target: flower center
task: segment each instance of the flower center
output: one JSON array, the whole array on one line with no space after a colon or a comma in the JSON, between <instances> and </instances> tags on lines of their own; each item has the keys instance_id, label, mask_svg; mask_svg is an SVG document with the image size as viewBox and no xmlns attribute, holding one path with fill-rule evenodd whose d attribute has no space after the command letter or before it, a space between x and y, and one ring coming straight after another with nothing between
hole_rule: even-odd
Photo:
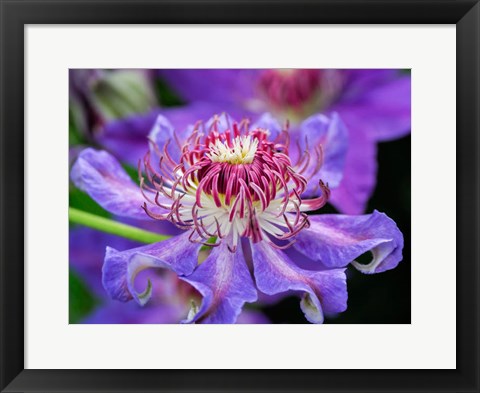
<instances>
[{"instance_id":1,"label":"flower center","mask_svg":"<svg viewBox=\"0 0 480 393\"><path fill-rule=\"evenodd\" d=\"M319 70L299 70L265 70L260 78L259 85L261 89L272 105L280 108L291 107L299 109L314 97L318 91L321 81Z\"/></svg>"},{"instance_id":2,"label":"flower center","mask_svg":"<svg viewBox=\"0 0 480 393\"><path fill-rule=\"evenodd\" d=\"M209 153L207 153L208 158L213 162L217 162L221 163L223 162L231 164L249 164L253 162L258 145L258 139L247 136L242 136L234 139L231 147L227 142L222 142L218 139L209 146Z\"/></svg>"},{"instance_id":3,"label":"flower center","mask_svg":"<svg viewBox=\"0 0 480 393\"><path fill-rule=\"evenodd\" d=\"M301 69L271 69L263 71L259 79L258 86L261 96L267 103L268 109L275 113L278 117L287 118L294 122L300 121L300 120L324 109L336 98L341 86L341 75L335 70Z\"/></svg>"},{"instance_id":4,"label":"flower center","mask_svg":"<svg viewBox=\"0 0 480 393\"><path fill-rule=\"evenodd\" d=\"M149 190L156 192L157 198L151 202L170 210L169 214L162 216L154 215L145 204L144 209L152 218L167 219L183 229L193 229L191 239L205 242L215 236L219 242L225 239L232 251L236 248L241 237L246 237L255 242L266 241L277 247L284 247L279 242L288 240L309 224L308 217L302 210L302 201L300 196L306 188L307 180L293 168L288 155L288 134L286 130L273 141L269 140L269 131L260 128L250 129L247 121L232 124L219 131L220 120L217 116L207 132L200 122L183 146L180 162L174 162L165 146L163 154L157 151L160 156L159 170L154 170L150 163L150 152L144 160L146 173L151 185ZM171 201L171 206L163 206L157 202L160 194ZM297 166L302 168L306 162L302 160ZM321 200L322 205L326 202L325 198ZM146 186L142 178L142 188Z\"/></svg>"}]
</instances>

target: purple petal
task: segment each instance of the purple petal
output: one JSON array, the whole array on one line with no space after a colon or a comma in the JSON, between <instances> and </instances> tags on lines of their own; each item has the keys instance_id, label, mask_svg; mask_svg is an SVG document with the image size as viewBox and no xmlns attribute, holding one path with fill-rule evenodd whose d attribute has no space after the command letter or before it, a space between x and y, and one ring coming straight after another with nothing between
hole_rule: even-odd
<instances>
[{"instance_id":1,"label":"purple petal","mask_svg":"<svg viewBox=\"0 0 480 393\"><path fill-rule=\"evenodd\" d=\"M180 162L182 141L179 140L175 132L173 125L169 121L169 120L162 115L158 115L152 128L149 134L149 139L155 143L155 149L158 149L159 154L161 157L166 149L168 156L172 158L175 163Z\"/></svg>"},{"instance_id":2,"label":"purple petal","mask_svg":"<svg viewBox=\"0 0 480 393\"><path fill-rule=\"evenodd\" d=\"M313 195L315 190L319 189L318 185L320 180L327 184L332 188L337 187L342 179L345 164L348 145L348 132L343 122L337 114L333 113L330 118L320 114L314 115L305 120L300 126L300 131L296 135L301 152L308 151L310 158L308 166L303 174L309 181L305 195ZM323 157L323 163L319 172L318 170L319 160ZM321 147L321 151L317 150Z\"/></svg>"},{"instance_id":3,"label":"purple petal","mask_svg":"<svg viewBox=\"0 0 480 393\"><path fill-rule=\"evenodd\" d=\"M152 286L149 280L146 289L143 293L138 293L134 286L135 278L137 274L144 270L152 267L169 269L180 275L189 274L192 272L197 264L198 253L201 247L200 243L194 243L189 240L190 233L188 232L164 241L133 249L121 252L109 247L107 247L103 269L102 283L111 298L125 302L134 298L140 305L144 305L150 298Z\"/></svg>"},{"instance_id":4,"label":"purple petal","mask_svg":"<svg viewBox=\"0 0 480 393\"><path fill-rule=\"evenodd\" d=\"M184 306L177 304L156 304L153 306L142 307L135 303L124 304L115 301L111 301L100 306L91 314L80 322L84 324L169 324L178 323L185 314L186 311Z\"/></svg>"},{"instance_id":5,"label":"purple petal","mask_svg":"<svg viewBox=\"0 0 480 393\"><path fill-rule=\"evenodd\" d=\"M344 213L351 214L360 214L364 212L368 201L373 192L376 182L377 163L376 160L376 143L360 133L351 133L349 135L349 144L350 148L347 151L345 166L342 180L337 188L333 189L331 194L330 201L337 209Z\"/></svg>"},{"instance_id":6,"label":"purple petal","mask_svg":"<svg viewBox=\"0 0 480 393\"><path fill-rule=\"evenodd\" d=\"M164 78L171 87L183 98L189 101L207 101L225 104L243 102L244 100L253 96L256 86L256 75L262 70L240 69L173 69L159 70L160 76Z\"/></svg>"},{"instance_id":7,"label":"purple petal","mask_svg":"<svg viewBox=\"0 0 480 393\"><path fill-rule=\"evenodd\" d=\"M145 114L135 115L120 119L108 122L99 132L96 136L97 142L113 154L120 160L136 166L139 160L142 159L149 149L149 146L147 137L153 126L159 114L158 109Z\"/></svg>"},{"instance_id":8,"label":"purple petal","mask_svg":"<svg viewBox=\"0 0 480 393\"><path fill-rule=\"evenodd\" d=\"M178 137L181 141L185 139L184 131L187 127L187 121L196 122L198 119L197 115L199 111L197 108L192 107L189 111L173 109L154 110L147 114L136 115L110 122L106 124L96 138L99 143L121 160L136 166L139 160L143 158L149 149L149 133L153 133L154 139L162 151L167 140L170 139L170 146L169 153L178 160L180 147L175 143ZM174 136L174 127L170 124L173 120L176 126L175 130L176 138ZM163 116L168 116L168 120Z\"/></svg>"},{"instance_id":9,"label":"purple petal","mask_svg":"<svg viewBox=\"0 0 480 393\"><path fill-rule=\"evenodd\" d=\"M378 86L393 80L399 77L400 73L398 69L346 69L337 71L341 72L344 83L342 90L342 95L339 99L343 101L348 100L352 100L375 88Z\"/></svg>"},{"instance_id":10,"label":"purple petal","mask_svg":"<svg viewBox=\"0 0 480 393\"><path fill-rule=\"evenodd\" d=\"M162 235L175 236L184 233L184 230L179 228L170 221L166 220L149 219L146 221L139 221L138 219L134 219L122 217L114 217L115 220L122 223L133 226L138 227L147 231L154 232Z\"/></svg>"},{"instance_id":11,"label":"purple petal","mask_svg":"<svg viewBox=\"0 0 480 393\"><path fill-rule=\"evenodd\" d=\"M358 216L336 215L318 215L309 217L311 225L308 229L302 230L297 236L293 246L296 250L312 259L319 261L328 268L335 268L344 267L351 263L359 270L364 273L378 273L395 268L402 259L402 252L404 243L403 236L394 221L384 214L374 210L373 214ZM369 251L373 254L373 259L369 264L365 265L353 261L358 257Z\"/></svg>"},{"instance_id":12,"label":"purple petal","mask_svg":"<svg viewBox=\"0 0 480 393\"><path fill-rule=\"evenodd\" d=\"M262 313L258 311L248 310L244 310L239 316L236 322L238 324L269 324L271 323L269 319Z\"/></svg>"},{"instance_id":13,"label":"purple petal","mask_svg":"<svg viewBox=\"0 0 480 393\"><path fill-rule=\"evenodd\" d=\"M223 114L228 113L230 117L239 120L247 116L248 112L235 106L229 106L224 104L210 103L195 102L182 107L162 109L159 114L165 116L175 128L175 133L179 135L179 139L182 141L189 137L193 126L198 122L201 121L205 123L215 115L225 118Z\"/></svg>"},{"instance_id":14,"label":"purple petal","mask_svg":"<svg viewBox=\"0 0 480 393\"><path fill-rule=\"evenodd\" d=\"M361 133L377 141L386 141L395 139L406 135L410 132L411 124L411 79L408 75L399 78L395 78L364 91L354 99L340 102L331 109L339 112L342 118L345 122L351 133Z\"/></svg>"},{"instance_id":15,"label":"purple petal","mask_svg":"<svg viewBox=\"0 0 480 393\"><path fill-rule=\"evenodd\" d=\"M203 296L203 300L199 310L192 310L190 317L184 322L190 322L218 324L223 324L234 323L240 313L245 302L254 302L257 298L257 292L249 272L243 255L242 248L238 247L235 253L230 252L227 245L227 242L223 241L219 246L213 249L207 259L190 275L182 279L198 290Z\"/></svg>"},{"instance_id":16,"label":"purple petal","mask_svg":"<svg viewBox=\"0 0 480 393\"><path fill-rule=\"evenodd\" d=\"M292 290L304 292L300 305L308 321L312 323L323 323L325 313L338 313L346 310L347 304L347 293L344 269L335 269L323 271L309 271L301 269L290 260L287 255L264 242L252 244L255 277L257 288L261 291L269 295Z\"/></svg>"},{"instance_id":17,"label":"purple petal","mask_svg":"<svg viewBox=\"0 0 480 393\"><path fill-rule=\"evenodd\" d=\"M230 113L224 112L220 113L216 113L205 122L205 129L216 128L217 132L222 133L228 130L232 130L232 124L238 120L234 119Z\"/></svg>"},{"instance_id":18,"label":"purple petal","mask_svg":"<svg viewBox=\"0 0 480 393\"><path fill-rule=\"evenodd\" d=\"M169 151L174 157L178 157L173 147L177 147L177 140L181 143L186 140L192 130L192 126L199 121L205 121L216 114L220 114L227 111L236 118L241 118L246 115L246 111L241 111L234 108L229 108L223 105L215 105L197 102L181 107L157 109L147 114L131 116L126 118L110 122L105 125L96 136L96 141L122 161L127 162L135 167L138 163L139 159L143 158L145 154L149 149L148 136L154 126L158 116L163 116L171 124L172 130L164 129L169 136L175 133L175 138L171 140ZM162 150L164 145L165 141L157 141L157 144L161 142Z\"/></svg>"},{"instance_id":19,"label":"purple petal","mask_svg":"<svg viewBox=\"0 0 480 393\"><path fill-rule=\"evenodd\" d=\"M71 179L78 188L86 192L101 206L108 211L116 215L144 220L149 219L142 207L146 200L142 194L140 188L131 179L115 158L105 151L97 151L91 148L88 148L81 152L71 171ZM167 211L156 206L150 206L151 210L156 214L161 214ZM169 200L162 200L165 198L160 197L159 202L169 204ZM151 194L149 199L154 199L155 195Z\"/></svg>"},{"instance_id":20,"label":"purple petal","mask_svg":"<svg viewBox=\"0 0 480 393\"><path fill-rule=\"evenodd\" d=\"M102 284L102 266L105 254L105 249L107 245L123 250L139 246L139 243L84 227L70 228L69 254L70 258L70 268L76 272L94 293L96 298L101 300L101 304L80 323L93 324L116 324L177 323L187 315L189 307L189 303L182 298L186 288L181 288L178 284L189 285L179 281L175 272L158 271L162 274L155 274L155 283L151 300L143 307L134 302L125 304L109 298ZM137 277L136 282L142 281L147 282L147 274L152 272L145 272L145 277Z\"/></svg>"},{"instance_id":21,"label":"purple petal","mask_svg":"<svg viewBox=\"0 0 480 393\"><path fill-rule=\"evenodd\" d=\"M106 247L109 246L121 251L130 249L141 246L141 243L130 240L103 232L80 226L70 227L69 234L69 256L70 266L87 284L90 289L94 291L97 297L101 298L106 296L102 283L102 266L104 262L105 252ZM167 221L143 221L120 218L116 218L116 220L145 229L150 231L167 235L175 236L184 232Z\"/></svg>"},{"instance_id":22,"label":"purple petal","mask_svg":"<svg viewBox=\"0 0 480 393\"><path fill-rule=\"evenodd\" d=\"M303 254L298 251L292 246L284 250L283 251L293 263L299 267L305 270L309 270L318 271L328 270L328 268L322 264L318 262L318 260L311 259L310 256Z\"/></svg>"},{"instance_id":23,"label":"purple petal","mask_svg":"<svg viewBox=\"0 0 480 393\"><path fill-rule=\"evenodd\" d=\"M162 154L166 146L167 152L174 162L178 163L181 157L183 144L194 131L194 125L200 121L204 122L207 129L215 123L220 133L230 128L234 121L231 115L223 111L219 112L214 112L214 106L208 105L192 105L190 107L179 110L172 111L164 110L157 117L154 125L149 134L149 139L153 140ZM185 124L186 117L181 118L181 114L191 112L188 118L192 120L190 124ZM192 116L192 109L196 115L195 119ZM171 120L175 121L172 124Z\"/></svg>"},{"instance_id":24,"label":"purple petal","mask_svg":"<svg viewBox=\"0 0 480 393\"><path fill-rule=\"evenodd\" d=\"M259 128L263 129L268 130L270 134L269 139L272 141L274 141L282 131L282 127L278 121L269 113L264 113L251 127L251 129Z\"/></svg>"}]
</instances>

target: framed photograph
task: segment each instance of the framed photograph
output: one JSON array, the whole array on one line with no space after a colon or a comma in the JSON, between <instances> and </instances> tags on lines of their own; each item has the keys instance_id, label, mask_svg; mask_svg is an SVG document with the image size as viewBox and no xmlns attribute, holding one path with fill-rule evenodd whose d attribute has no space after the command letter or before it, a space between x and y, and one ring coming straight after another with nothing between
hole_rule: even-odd
<instances>
[{"instance_id":1,"label":"framed photograph","mask_svg":"<svg viewBox=\"0 0 480 393\"><path fill-rule=\"evenodd\" d=\"M400 2L275 2L61 1L15 2L2 0L1 211L2 341L1 392L68 391L336 391L479 392L479 341L478 174L480 5L476 1Z\"/></svg>"}]
</instances>

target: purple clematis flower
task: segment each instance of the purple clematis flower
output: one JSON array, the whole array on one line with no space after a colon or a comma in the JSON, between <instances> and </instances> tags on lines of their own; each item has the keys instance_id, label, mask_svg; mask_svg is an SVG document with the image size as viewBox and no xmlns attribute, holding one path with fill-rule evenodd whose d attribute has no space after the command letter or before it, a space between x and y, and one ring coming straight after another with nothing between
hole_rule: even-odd
<instances>
[{"instance_id":1,"label":"purple clematis flower","mask_svg":"<svg viewBox=\"0 0 480 393\"><path fill-rule=\"evenodd\" d=\"M318 210L327 202L330 191L324 180L340 181L343 164L345 128L338 116L314 116L308 119L298 132L291 133L267 114L251 126L247 120L237 123L227 115L210 119L206 124L201 122L176 133L166 118L159 116L150 135L151 147L143 161L145 177L141 175L140 188L131 180L116 160L109 153L87 149L81 153L71 172L73 182L107 210L117 215L140 219L146 214L156 220L169 220L185 232L162 242L122 251L107 247L103 271L103 286L112 298L124 302L132 300L143 306L152 299L153 287L150 279L139 292L135 277L145 269L156 268L171 270L183 281L191 285L202 297L202 303L193 305L184 323L234 323L245 304L257 301L257 289L268 296L292 291L301 294L300 306L308 321L322 324L325 315L343 312L347 306L345 267L351 263L364 273L376 273L394 268L402 260L403 236L393 221L381 212L360 216L328 215L310 216L305 213ZM317 263L313 269L303 268L284 251L292 246L301 254ZM366 266L354 260L370 250L374 258ZM199 261L198 256L203 244L212 248L205 260ZM313 198L304 198L310 191L319 195Z\"/></svg>"},{"instance_id":2,"label":"purple clematis flower","mask_svg":"<svg viewBox=\"0 0 480 393\"><path fill-rule=\"evenodd\" d=\"M410 130L411 114L411 80L409 75L402 74L393 69L350 70L328 69L215 69L186 70L159 70L160 74L182 98L189 101L194 106L209 104L215 112L226 110L250 117L266 111L273 113L277 119L289 119L293 127L312 114L337 112L348 127L350 141L343 179L337 188L332 186L331 203L341 211L350 214L358 214L363 212L376 184L376 146L377 142L395 139L408 134ZM187 114L191 107L187 106L182 110Z\"/></svg>"}]
</instances>

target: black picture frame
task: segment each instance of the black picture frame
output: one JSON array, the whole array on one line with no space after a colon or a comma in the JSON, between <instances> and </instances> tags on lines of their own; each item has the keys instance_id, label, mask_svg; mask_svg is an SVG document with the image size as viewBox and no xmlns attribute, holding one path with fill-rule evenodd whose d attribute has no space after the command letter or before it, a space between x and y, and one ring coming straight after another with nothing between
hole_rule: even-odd
<instances>
[{"instance_id":1,"label":"black picture frame","mask_svg":"<svg viewBox=\"0 0 480 393\"><path fill-rule=\"evenodd\" d=\"M403 1L371 0L315 1L299 0L267 1L263 0L227 1L141 0L137 1L103 0L53 0L45 1L23 0L1 0L1 49L0 166L1 182L0 193L1 351L1 392L135 392L139 391L206 392L227 391L290 392L310 391L327 392L435 392L479 392L479 285L479 156L480 6L476 0L411 0ZM457 368L453 370L24 370L24 363L24 157L24 26L28 24L170 24L174 23L271 24L349 24L456 24L457 39L457 135L457 182L456 186L457 208L457 293ZM453 192L453 186L441 185Z\"/></svg>"}]
</instances>

